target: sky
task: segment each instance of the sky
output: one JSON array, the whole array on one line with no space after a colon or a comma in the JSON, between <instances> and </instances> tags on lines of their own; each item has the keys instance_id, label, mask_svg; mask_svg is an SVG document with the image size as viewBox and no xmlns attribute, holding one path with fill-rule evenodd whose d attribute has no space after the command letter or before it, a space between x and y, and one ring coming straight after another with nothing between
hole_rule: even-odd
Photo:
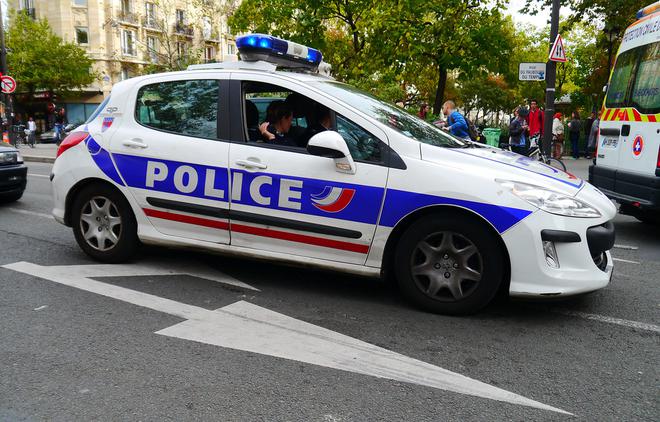
<instances>
[{"instance_id":1,"label":"sky","mask_svg":"<svg viewBox=\"0 0 660 422\"><path fill-rule=\"evenodd\" d=\"M537 15L533 16L519 13L519 10L525 6L527 0L509 0L508 14L512 15L515 22L525 24L531 24L540 28L550 25L548 22L550 18L551 8L549 7L539 12ZM560 14L562 17L567 15L568 10L565 7L560 9Z\"/></svg>"}]
</instances>

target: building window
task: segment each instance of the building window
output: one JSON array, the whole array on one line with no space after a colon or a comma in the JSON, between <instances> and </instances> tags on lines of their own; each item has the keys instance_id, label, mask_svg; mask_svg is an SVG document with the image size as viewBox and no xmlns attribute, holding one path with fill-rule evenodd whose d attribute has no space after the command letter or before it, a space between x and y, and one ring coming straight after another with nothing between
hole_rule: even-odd
<instances>
[{"instance_id":1,"label":"building window","mask_svg":"<svg viewBox=\"0 0 660 422\"><path fill-rule=\"evenodd\" d=\"M155 4L150 2L146 2L145 4L146 26L153 28L156 24L156 6Z\"/></svg>"},{"instance_id":2,"label":"building window","mask_svg":"<svg viewBox=\"0 0 660 422\"><path fill-rule=\"evenodd\" d=\"M121 69L120 80L122 80L122 81L130 78L131 77L130 72L128 68L123 68Z\"/></svg>"},{"instance_id":3,"label":"building window","mask_svg":"<svg viewBox=\"0 0 660 422\"><path fill-rule=\"evenodd\" d=\"M32 9L34 8L34 0L20 0L19 3L19 10Z\"/></svg>"},{"instance_id":4,"label":"building window","mask_svg":"<svg viewBox=\"0 0 660 422\"><path fill-rule=\"evenodd\" d=\"M208 17L204 17L203 20L202 30L203 36L206 39L210 39L212 35L212 26L211 19Z\"/></svg>"},{"instance_id":5,"label":"building window","mask_svg":"<svg viewBox=\"0 0 660 422\"><path fill-rule=\"evenodd\" d=\"M187 46L185 42L177 42L177 54L179 58L181 58L185 56L187 52Z\"/></svg>"},{"instance_id":6,"label":"building window","mask_svg":"<svg viewBox=\"0 0 660 422\"><path fill-rule=\"evenodd\" d=\"M121 0L121 11L124 13L130 13L131 11L131 1L129 0Z\"/></svg>"},{"instance_id":7,"label":"building window","mask_svg":"<svg viewBox=\"0 0 660 422\"><path fill-rule=\"evenodd\" d=\"M74 6L85 7L87 6L87 0L73 0L73 4Z\"/></svg>"},{"instance_id":8,"label":"building window","mask_svg":"<svg viewBox=\"0 0 660 422\"><path fill-rule=\"evenodd\" d=\"M154 63L158 62L158 50L157 41L155 37L148 36L147 39L147 50L149 58L152 63Z\"/></svg>"},{"instance_id":9,"label":"building window","mask_svg":"<svg viewBox=\"0 0 660 422\"><path fill-rule=\"evenodd\" d=\"M207 62L211 62L215 61L216 55L216 50L214 46L206 46L205 49L205 61Z\"/></svg>"},{"instance_id":10,"label":"building window","mask_svg":"<svg viewBox=\"0 0 660 422\"><path fill-rule=\"evenodd\" d=\"M75 28L76 36L76 40L78 44L83 45L87 45L89 42L88 28L86 27L77 27Z\"/></svg>"},{"instance_id":11,"label":"building window","mask_svg":"<svg viewBox=\"0 0 660 422\"><path fill-rule=\"evenodd\" d=\"M185 25L184 12L184 11L180 9L176 9L176 24L177 26L181 26Z\"/></svg>"},{"instance_id":12,"label":"building window","mask_svg":"<svg viewBox=\"0 0 660 422\"><path fill-rule=\"evenodd\" d=\"M135 45L135 32L131 30L122 30L121 44L122 50L123 55L136 56Z\"/></svg>"},{"instance_id":13,"label":"building window","mask_svg":"<svg viewBox=\"0 0 660 422\"><path fill-rule=\"evenodd\" d=\"M234 55L236 54L235 49L235 45L230 43L227 46L228 55Z\"/></svg>"}]
</instances>

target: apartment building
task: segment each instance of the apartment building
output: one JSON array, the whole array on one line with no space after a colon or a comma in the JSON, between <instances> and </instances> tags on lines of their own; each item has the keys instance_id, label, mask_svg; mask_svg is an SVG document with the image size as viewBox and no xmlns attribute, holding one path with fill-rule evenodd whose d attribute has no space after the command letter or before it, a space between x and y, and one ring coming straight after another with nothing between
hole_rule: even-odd
<instances>
[{"instance_id":1,"label":"apartment building","mask_svg":"<svg viewBox=\"0 0 660 422\"><path fill-rule=\"evenodd\" d=\"M226 0L8 0L9 8L22 11L37 19L47 19L54 32L66 41L74 42L84 49L93 61L93 70L99 75L99 79L79 92L73 98L55 99L59 104L65 107L69 122L84 121L109 92L114 83L144 72L146 67L176 61L184 64L194 56L207 62L230 60L235 60L236 49L234 39L227 25L226 12L238 1ZM48 93L37 93L32 102L36 104L30 111L40 117L41 113L40 101L46 111L46 104L51 102Z\"/></svg>"}]
</instances>

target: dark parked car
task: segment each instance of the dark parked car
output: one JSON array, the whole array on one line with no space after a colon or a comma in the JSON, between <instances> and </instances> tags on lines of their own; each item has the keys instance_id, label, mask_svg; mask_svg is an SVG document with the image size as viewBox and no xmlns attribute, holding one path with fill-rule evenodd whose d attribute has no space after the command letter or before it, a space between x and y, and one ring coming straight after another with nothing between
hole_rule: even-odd
<instances>
[{"instance_id":1,"label":"dark parked car","mask_svg":"<svg viewBox=\"0 0 660 422\"><path fill-rule=\"evenodd\" d=\"M0 202L8 202L15 201L21 198L26 187L27 175L27 167L24 165L22 157L17 149L6 144L0 144Z\"/></svg>"}]
</instances>

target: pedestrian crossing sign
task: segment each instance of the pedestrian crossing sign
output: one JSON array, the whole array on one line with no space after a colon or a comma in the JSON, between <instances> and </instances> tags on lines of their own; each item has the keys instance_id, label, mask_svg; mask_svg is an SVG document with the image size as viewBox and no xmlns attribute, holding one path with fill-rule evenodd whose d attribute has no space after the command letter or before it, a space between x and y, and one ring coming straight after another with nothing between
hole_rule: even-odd
<instances>
[{"instance_id":1,"label":"pedestrian crossing sign","mask_svg":"<svg viewBox=\"0 0 660 422\"><path fill-rule=\"evenodd\" d=\"M549 59L550 61L561 62L567 62L563 40L559 34L558 34L553 44L552 48L550 52Z\"/></svg>"}]
</instances>

